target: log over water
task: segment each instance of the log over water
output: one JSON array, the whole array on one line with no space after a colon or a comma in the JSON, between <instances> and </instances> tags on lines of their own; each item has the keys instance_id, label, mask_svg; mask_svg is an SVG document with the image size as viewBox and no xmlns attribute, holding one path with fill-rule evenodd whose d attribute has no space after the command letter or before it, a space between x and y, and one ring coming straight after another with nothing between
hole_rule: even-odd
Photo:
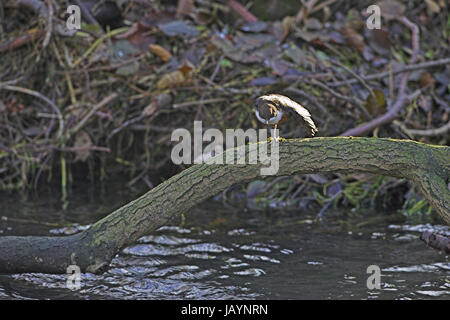
<instances>
[{"instance_id":1,"label":"log over water","mask_svg":"<svg viewBox=\"0 0 450 320\"><path fill-rule=\"evenodd\" d=\"M113 257L125 246L133 243L139 238L150 233L165 224L174 216L184 213L194 206L234 184L253 180L259 176L262 164L233 165L207 164L198 164L185 170L162 183L137 199L125 205L94 224L89 229L71 236L59 237L9 236L0 238L0 273L42 272L47 273L66 273L66 268L72 264L78 265L83 272L99 273L105 271ZM450 147L429 145L407 140L343 137L287 140L279 143L279 170L276 175L281 176L310 173L345 172L364 172L408 179L415 183L443 220L450 225ZM248 158L249 145L225 151L238 155L243 148ZM268 142L259 142L261 146Z\"/></svg>"}]
</instances>

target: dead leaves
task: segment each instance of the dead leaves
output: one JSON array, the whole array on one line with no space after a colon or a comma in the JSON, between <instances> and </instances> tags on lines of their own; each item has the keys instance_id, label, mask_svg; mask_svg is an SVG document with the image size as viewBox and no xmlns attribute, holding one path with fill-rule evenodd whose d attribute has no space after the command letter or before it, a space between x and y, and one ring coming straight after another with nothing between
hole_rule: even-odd
<instances>
[{"instance_id":1,"label":"dead leaves","mask_svg":"<svg viewBox=\"0 0 450 320\"><path fill-rule=\"evenodd\" d=\"M427 6L427 10L429 15L436 14L438 14L441 10L441 8L438 3L437 3L433 0L425 0L425 2Z\"/></svg>"},{"instance_id":2,"label":"dead leaves","mask_svg":"<svg viewBox=\"0 0 450 320\"><path fill-rule=\"evenodd\" d=\"M160 58L165 62L167 62L172 58L172 54L166 49L159 45L155 44L150 44L149 46L149 50Z\"/></svg>"},{"instance_id":3,"label":"dead leaves","mask_svg":"<svg viewBox=\"0 0 450 320\"><path fill-rule=\"evenodd\" d=\"M157 83L157 88L160 89L164 89L177 86L183 83L189 79L191 71L194 70L195 66L187 60L184 60L184 63L176 70L168 73L162 76L162 77Z\"/></svg>"},{"instance_id":4,"label":"dead leaves","mask_svg":"<svg viewBox=\"0 0 450 320\"><path fill-rule=\"evenodd\" d=\"M350 27L346 26L341 29L341 33L346 41L347 44L355 48L362 54L364 50L365 47L364 38L359 32L352 28Z\"/></svg>"},{"instance_id":5,"label":"dead leaves","mask_svg":"<svg viewBox=\"0 0 450 320\"><path fill-rule=\"evenodd\" d=\"M386 0L382 1L377 4L380 8L381 14L382 17L388 21L399 17L403 16L404 13L406 9L405 5L397 1L393 0Z\"/></svg>"}]
</instances>

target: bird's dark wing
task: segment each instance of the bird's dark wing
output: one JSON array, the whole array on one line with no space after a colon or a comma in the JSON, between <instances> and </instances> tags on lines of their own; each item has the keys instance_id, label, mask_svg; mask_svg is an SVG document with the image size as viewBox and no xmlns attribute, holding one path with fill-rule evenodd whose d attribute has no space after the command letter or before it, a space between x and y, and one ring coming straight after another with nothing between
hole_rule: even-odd
<instances>
[{"instance_id":1,"label":"bird's dark wing","mask_svg":"<svg viewBox=\"0 0 450 320\"><path fill-rule=\"evenodd\" d=\"M310 136L314 136L318 131L316 126L312 119L310 112L305 108L298 103L285 96L277 94L272 94L264 97L273 101L285 112L289 115L292 116L299 121L301 125L305 128L307 132Z\"/></svg>"}]
</instances>

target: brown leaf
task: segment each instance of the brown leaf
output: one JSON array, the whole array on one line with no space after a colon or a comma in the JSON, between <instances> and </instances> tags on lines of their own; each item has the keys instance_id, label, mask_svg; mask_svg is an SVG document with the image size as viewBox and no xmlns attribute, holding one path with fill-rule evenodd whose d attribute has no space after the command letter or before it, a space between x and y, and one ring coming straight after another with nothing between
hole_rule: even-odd
<instances>
[{"instance_id":1,"label":"brown leaf","mask_svg":"<svg viewBox=\"0 0 450 320\"><path fill-rule=\"evenodd\" d=\"M284 41L288 35L290 31L293 27L295 25L296 19L295 17L287 16L282 20L281 27L282 25L282 34L280 40L279 38L280 43Z\"/></svg>"},{"instance_id":2,"label":"brown leaf","mask_svg":"<svg viewBox=\"0 0 450 320\"><path fill-rule=\"evenodd\" d=\"M116 39L125 39L132 43L133 44L141 50L145 50L145 49L149 42L153 41L151 36L149 36L149 35L151 28L147 26L140 22L137 22L132 25L128 31L122 34L115 36Z\"/></svg>"},{"instance_id":3,"label":"brown leaf","mask_svg":"<svg viewBox=\"0 0 450 320\"><path fill-rule=\"evenodd\" d=\"M81 131L77 133L74 144L75 151L76 157L75 156L75 161L81 160L82 162L86 161L89 156L90 152L89 148L93 145L91 140L89 136L86 132L82 131Z\"/></svg>"},{"instance_id":4,"label":"brown leaf","mask_svg":"<svg viewBox=\"0 0 450 320\"><path fill-rule=\"evenodd\" d=\"M172 54L166 49L159 45L155 44L150 44L149 47L150 51L154 54L161 58L164 62L168 62L172 57Z\"/></svg>"},{"instance_id":5,"label":"brown leaf","mask_svg":"<svg viewBox=\"0 0 450 320\"><path fill-rule=\"evenodd\" d=\"M195 69L195 67L189 60L185 59L183 63L178 69L183 75L184 77L188 77L191 71Z\"/></svg>"},{"instance_id":6,"label":"brown leaf","mask_svg":"<svg viewBox=\"0 0 450 320\"><path fill-rule=\"evenodd\" d=\"M195 69L195 67L189 60L185 59L182 65L178 67L178 70L173 71L164 75L157 83L157 88L159 89L163 89L171 87L177 86L183 83L189 78L191 71Z\"/></svg>"},{"instance_id":7,"label":"brown leaf","mask_svg":"<svg viewBox=\"0 0 450 320\"><path fill-rule=\"evenodd\" d=\"M380 7L381 15L381 16L387 20L390 20L394 18L399 17L403 15L406 9L405 5L397 1L393 0L384 0L376 4Z\"/></svg>"},{"instance_id":8,"label":"brown leaf","mask_svg":"<svg viewBox=\"0 0 450 320\"><path fill-rule=\"evenodd\" d=\"M194 7L194 1L192 0L178 0L178 2L176 14L177 17L182 17L182 16L191 14Z\"/></svg>"},{"instance_id":9,"label":"brown leaf","mask_svg":"<svg viewBox=\"0 0 450 320\"><path fill-rule=\"evenodd\" d=\"M440 7L435 1L431 0L425 0L425 4L426 2L428 12L430 15L436 13L436 14L439 13L441 8Z\"/></svg>"},{"instance_id":10,"label":"brown leaf","mask_svg":"<svg viewBox=\"0 0 450 320\"><path fill-rule=\"evenodd\" d=\"M162 77L157 83L157 88L160 89L164 89L182 84L185 80L185 78L184 74L180 70L176 70L176 71L171 72L164 75Z\"/></svg>"},{"instance_id":11,"label":"brown leaf","mask_svg":"<svg viewBox=\"0 0 450 320\"><path fill-rule=\"evenodd\" d=\"M293 65L285 60L279 59L273 59L269 62L272 69L272 73L276 75L281 76L285 75L289 68L290 67Z\"/></svg>"},{"instance_id":12,"label":"brown leaf","mask_svg":"<svg viewBox=\"0 0 450 320\"><path fill-rule=\"evenodd\" d=\"M386 55L390 53L390 49L392 44L390 37L390 35L388 31L381 29L374 29L369 31L369 42L370 46L379 54L382 55Z\"/></svg>"},{"instance_id":13,"label":"brown leaf","mask_svg":"<svg viewBox=\"0 0 450 320\"><path fill-rule=\"evenodd\" d=\"M355 48L361 53L363 53L365 45L363 36L356 31L352 28L348 27L344 27L340 30L348 45L349 45Z\"/></svg>"}]
</instances>

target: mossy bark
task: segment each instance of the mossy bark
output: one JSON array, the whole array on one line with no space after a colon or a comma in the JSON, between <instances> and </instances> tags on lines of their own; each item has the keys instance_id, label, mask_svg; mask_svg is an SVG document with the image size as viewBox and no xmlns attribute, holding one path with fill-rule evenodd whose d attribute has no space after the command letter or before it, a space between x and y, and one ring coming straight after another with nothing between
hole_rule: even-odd
<instances>
[{"instance_id":1,"label":"mossy bark","mask_svg":"<svg viewBox=\"0 0 450 320\"><path fill-rule=\"evenodd\" d=\"M175 216L184 213L197 204L234 184L253 180L260 175L260 170L263 165L259 163L242 165L204 164L195 165L174 176L137 199L129 203L97 222L84 232L69 237L0 237L0 273L36 272L57 273L65 273L68 265L76 264L84 271L96 273L104 271L114 256L121 248L134 242L140 237L149 233L163 225ZM450 225L450 192L448 188L450 177L450 147L429 145L407 140L341 137L331 138L319 138L281 141L279 147L279 170L276 175L281 176L306 173L329 172L363 172L409 179L416 184L446 223ZM225 151L238 157L240 151L245 150L245 157L249 156L249 146ZM265 146L266 142L259 142L258 146Z\"/></svg>"}]
</instances>

